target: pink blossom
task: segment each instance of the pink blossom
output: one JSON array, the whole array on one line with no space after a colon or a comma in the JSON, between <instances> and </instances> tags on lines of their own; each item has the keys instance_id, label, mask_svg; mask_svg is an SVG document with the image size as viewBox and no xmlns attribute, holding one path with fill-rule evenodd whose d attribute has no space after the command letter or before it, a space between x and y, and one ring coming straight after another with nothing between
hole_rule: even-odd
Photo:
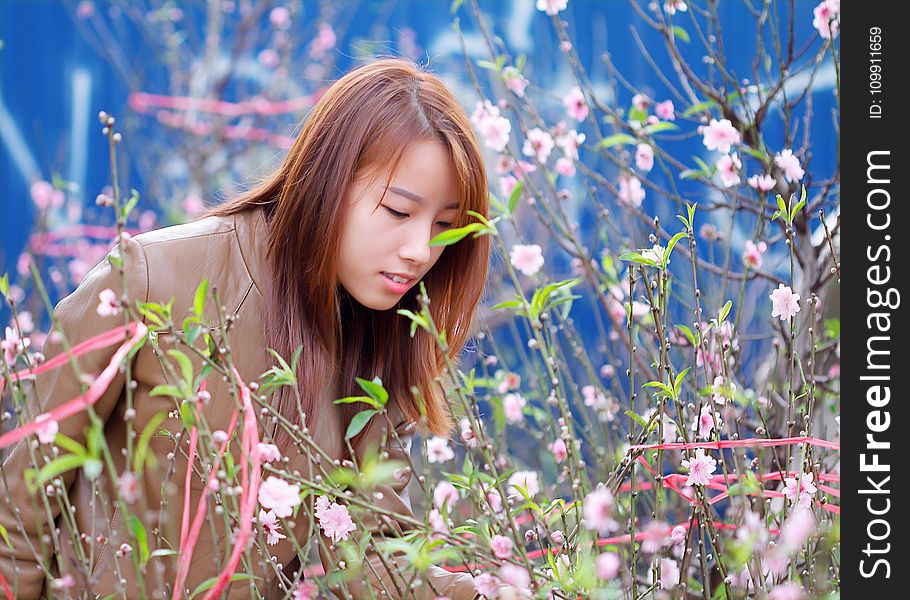
<instances>
[{"instance_id":1,"label":"pink blossom","mask_svg":"<svg viewBox=\"0 0 910 600\"><path fill-rule=\"evenodd\" d=\"M458 491L449 481L440 481L436 486L433 493L434 505L438 508L442 508L445 503L449 512L451 512L455 503L459 500L460 496Z\"/></svg>"},{"instance_id":2,"label":"pink blossom","mask_svg":"<svg viewBox=\"0 0 910 600\"><path fill-rule=\"evenodd\" d=\"M774 189L776 182L772 176L767 174L760 175L756 174L748 178L747 181L751 188L766 192Z\"/></svg>"},{"instance_id":3,"label":"pink blossom","mask_svg":"<svg viewBox=\"0 0 910 600\"><path fill-rule=\"evenodd\" d=\"M784 479L785 486L783 492L787 498L794 502L797 501L797 491L799 489L798 508L808 508L811 504L812 496L817 492L817 488L814 483L814 474L810 472L806 473L802 473L800 477L788 477Z\"/></svg>"},{"instance_id":4,"label":"pink blossom","mask_svg":"<svg viewBox=\"0 0 910 600\"><path fill-rule=\"evenodd\" d=\"M188 215L193 216L201 213L205 208L202 200L196 193L191 193L183 200L183 209Z\"/></svg>"},{"instance_id":5,"label":"pink blossom","mask_svg":"<svg viewBox=\"0 0 910 600\"><path fill-rule=\"evenodd\" d=\"M279 6L272 9L269 16L272 25L280 29L285 29L289 28L291 24L290 13L289 9L283 6Z\"/></svg>"},{"instance_id":6,"label":"pink blossom","mask_svg":"<svg viewBox=\"0 0 910 600\"><path fill-rule=\"evenodd\" d=\"M83 0L78 3L77 9L77 17L82 20L88 19L94 14L95 10L95 6L93 1L89 0ZM67 575L66 577L68 577L72 580L71 576Z\"/></svg>"},{"instance_id":7,"label":"pink blossom","mask_svg":"<svg viewBox=\"0 0 910 600\"><path fill-rule=\"evenodd\" d=\"M793 293L790 287L780 283L778 289L773 291L769 297L772 302L772 312L771 317L779 317L783 321L790 319L798 313L801 309L798 303L801 295Z\"/></svg>"},{"instance_id":8,"label":"pink blossom","mask_svg":"<svg viewBox=\"0 0 910 600\"><path fill-rule=\"evenodd\" d=\"M511 390L516 390L520 388L521 382L521 378L519 374L511 372L506 372L504 377L497 387L497 393L503 394Z\"/></svg>"},{"instance_id":9,"label":"pink blossom","mask_svg":"<svg viewBox=\"0 0 910 600\"><path fill-rule=\"evenodd\" d=\"M658 553L668 540L669 526L664 522L656 520L652 520L646 524L642 532L642 538L641 549L643 553Z\"/></svg>"},{"instance_id":10,"label":"pink blossom","mask_svg":"<svg viewBox=\"0 0 910 600\"><path fill-rule=\"evenodd\" d=\"M816 526L816 522L811 510L806 507L801 506L791 512L781 527L781 548L784 553L792 553L799 549L807 540Z\"/></svg>"},{"instance_id":11,"label":"pink blossom","mask_svg":"<svg viewBox=\"0 0 910 600\"><path fill-rule=\"evenodd\" d=\"M528 131L527 136L523 146L522 152L525 156L534 157L541 163L545 164L555 144L551 135L542 129L536 127Z\"/></svg>"},{"instance_id":12,"label":"pink blossom","mask_svg":"<svg viewBox=\"0 0 910 600\"><path fill-rule=\"evenodd\" d=\"M37 433L39 440L42 444L50 444L54 442L59 429L58 422L52 418L48 413L44 413L37 416L35 420L36 423L43 423L37 430Z\"/></svg>"},{"instance_id":13,"label":"pink blossom","mask_svg":"<svg viewBox=\"0 0 910 600\"><path fill-rule=\"evenodd\" d=\"M504 563L500 569L500 577L502 582L515 588L521 593L527 593L531 584L530 576L526 568L509 563Z\"/></svg>"},{"instance_id":14,"label":"pink blossom","mask_svg":"<svg viewBox=\"0 0 910 600\"><path fill-rule=\"evenodd\" d=\"M745 244L745 250L743 256L743 261L744 265L752 269L759 269L762 264L762 255L767 251L767 246L764 241L760 241L757 245L750 240L747 240Z\"/></svg>"},{"instance_id":15,"label":"pink blossom","mask_svg":"<svg viewBox=\"0 0 910 600\"><path fill-rule=\"evenodd\" d=\"M654 155L653 148L648 144L642 144L637 145L635 156L636 167L643 172L648 172L653 168L654 162Z\"/></svg>"},{"instance_id":16,"label":"pink blossom","mask_svg":"<svg viewBox=\"0 0 910 600\"><path fill-rule=\"evenodd\" d=\"M717 170L721 180L722 185L726 188L731 187L740 183L740 179L738 171L743 165L735 152L731 154L722 156L717 162Z\"/></svg>"},{"instance_id":17,"label":"pink blossom","mask_svg":"<svg viewBox=\"0 0 910 600\"><path fill-rule=\"evenodd\" d=\"M572 159L566 157L562 157L556 160L556 169L559 174L566 177L573 177L576 173L576 168Z\"/></svg>"},{"instance_id":18,"label":"pink blossom","mask_svg":"<svg viewBox=\"0 0 910 600\"><path fill-rule=\"evenodd\" d=\"M449 447L447 438L440 436L434 436L427 441L427 458L429 463L443 463L454 458L454 451Z\"/></svg>"},{"instance_id":19,"label":"pink blossom","mask_svg":"<svg viewBox=\"0 0 910 600\"><path fill-rule=\"evenodd\" d=\"M827 39L831 39L837 37L840 21L840 0L824 0L813 9L814 18L812 24L822 38Z\"/></svg>"},{"instance_id":20,"label":"pink blossom","mask_svg":"<svg viewBox=\"0 0 910 600\"><path fill-rule=\"evenodd\" d=\"M433 530L437 534L441 534L449 531L446 521L438 509L432 508L428 514L428 522Z\"/></svg>"},{"instance_id":21,"label":"pink blossom","mask_svg":"<svg viewBox=\"0 0 910 600\"><path fill-rule=\"evenodd\" d=\"M260 510L258 516L258 522L262 525L267 537L267 544L271 546L277 544L281 539L285 539L287 537L278 531L281 527L281 525L274 511L271 510L267 512L263 510Z\"/></svg>"},{"instance_id":22,"label":"pink blossom","mask_svg":"<svg viewBox=\"0 0 910 600\"><path fill-rule=\"evenodd\" d=\"M125 556L131 553L133 549L131 545L127 543L122 543L117 551L117 556L121 557Z\"/></svg>"},{"instance_id":23,"label":"pink blossom","mask_svg":"<svg viewBox=\"0 0 910 600\"><path fill-rule=\"evenodd\" d=\"M668 558L662 558L660 562L661 575L660 580L660 589L670 590L676 587L680 581L680 573L678 565L675 560Z\"/></svg>"},{"instance_id":24,"label":"pink blossom","mask_svg":"<svg viewBox=\"0 0 910 600\"><path fill-rule=\"evenodd\" d=\"M685 527L681 525L676 525L672 530L670 536L673 543L677 545L683 543L686 539L687 535L687 531Z\"/></svg>"},{"instance_id":25,"label":"pink blossom","mask_svg":"<svg viewBox=\"0 0 910 600\"><path fill-rule=\"evenodd\" d=\"M643 94L635 94L632 99L631 102L634 108L639 111L646 112L650 106L652 100L647 96Z\"/></svg>"},{"instance_id":26,"label":"pink blossom","mask_svg":"<svg viewBox=\"0 0 910 600\"><path fill-rule=\"evenodd\" d=\"M619 192L618 197L619 201L629 206L640 207L646 194L638 178L622 173L619 178Z\"/></svg>"},{"instance_id":27,"label":"pink blossom","mask_svg":"<svg viewBox=\"0 0 910 600\"><path fill-rule=\"evenodd\" d=\"M532 276L538 272L545 262L541 248L538 244L525 245L515 244L510 251L510 261L512 265L526 276Z\"/></svg>"},{"instance_id":28,"label":"pink blossom","mask_svg":"<svg viewBox=\"0 0 910 600\"><path fill-rule=\"evenodd\" d=\"M712 430L719 430L723 423L718 412L712 416L712 410L710 405L704 405L701 410L699 417L696 421L692 423L691 429L697 432L699 438L706 440L710 439ZM715 425L715 418L717 422Z\"/></svg>"},{"instance_id":29,"label":"pink blossom","mask_svg":"<svg viewBox=\"0 0 910 600\"><path fill-rule=\"evenodd\" d=\"M265 443L258 443L258 449L261 460L268 462L280 461L282 457L279 449L275 444Z\"/></svg>"},{"instance_id":30,"label":"pink blossom","mask_svg":"<svg viewBox=\"0 0 910 600\"><path fill-rule=\"evenodd\" d=\"M567 447L565 441L561 439L557 439L548 446L553 455L557 463L561 463L567 458L568 454Z\"/></svg>"},{"instance_id":31,"label":"pink blossom","mask_svg":"<svg viewBox=\"0 0 910 600\"><path fill-rule=\"evenodd\" d=\"M599 391L592 385L586 385L581 389L584 400L585 407L586 406L594 407L596 411L608 407L608 401L605 395Z\"/></svg>"},{"instance_id":32,"label":"pink blossom","mask_svg":"<svg viewBox=\"0 0 910 600\"><path fill-rule=\"evenodd\" d=\"M140 486L139 482L133 473L129 471L124 471L118 478L117 484L119 497L124 500L127 504L132 504L137 500L140 490Z\"/></svg>"},{"instance_id":33,"label":"pink blossom","mask_svg":"<svg viewBox=\"0 0 910 600\"><path fill-rule=\"evenodd\" d=\"M500 495L498 491L494 488L490 487L486 491L485 495L488 502L492 511L497 512L502 509L502 500Z\"/></svg>"},{"instance_id":34,"label":"pink blossom","mask_svg":"<svg viewBox=\"0 0 910 600\"><path fill-rule=\"evenodd\" d=\"M536 495L540 491L537 472L532 471L516 471L507 481L508 486L507 490L511 497L515 497L524 498L516 486L524 488L527 494L532 497Z\"/></svg>"},{"instance_id":35,"label":"pink blossom","mask_svg":"<svg viewBox=\"0 0 910 600\"><path fill-rule=\"evenodd\" d=\"M660 119L670 121L675 120L675 112L672 100L666 100L666 101L655 104L655 113Z\"/></svg>"},{"instance_id":36,"label":"pink blossom","mask_svg":"<svg viewBox=\"0 0 910 600\"><path fill-rule=\"evenodd\" d=\"M523 409L527 402L520 394L511 393L504 396L503 401L503 408L506 420L510 424L515 424L524 420Z\"/></svg>"},{"instance_id":37,"label":"pink blossom","mask_svg":"<svg viewBox=\"0 0 910 600\"><path fill-rule=\"evenodd\" d=\"M682 12L687 12L688 7L685 1L679 0L666 0L664 3L664 9L667 14L672 15L676 13L677 11Z\"/></svg>"},{"instance_id":38,"label":"pink blossom","mask_svg":"<svg viewBox=\"0 0 910 600\"><path fill-rule=\"evenodd\" d=\"M517 178L510 174L505 174L499 178L499 187L501 195L505 198L509 198L518 182Z\"/></svg>"},{"instance_id":39,"label":"pink blossom","mask_svg":"<svg viewBox=\"0 0 910 600\"><path fill-rule=\"evenodd\" d=\"M478 593L487 598L492 600L496 595L500 582L497 577L489 573L482 573L481 575L475 576L473 580L475 589Z\"/></svg>"},{"instance_id":40,"label":"pink blossom","mask_svg":"<svg viewBox=\"0 0 910 600\"><path fill-rule=\"evenodd\" d=\"M63 191L54 188L49 182L43 180L39 180L31 185L30 190L32 199L38 209L43 212L51 208L58 208L63 205L65 199Z\"/></svg>"},{"instance_id":41,"label":"pink blossom","mask_svg":"<svg viewBox=\"0 0 910 600\"><path fill-rule=\"evenodd\" d=\"M496 557L502 559L509 559L512 555L513 547L513 543L511 539L505 536L499 535L493 535L491 542L491 548Z\"/></svg>"},{"instance_id":42,"label":"pink blossom","mask_svg":"<svg viewBox=\"0 0 910 600\"><path fill-rule=\"evenodd\" d=\"M768 600L804 600L806 597L805 593L799 585L792 582L787 582L774 587L768 595Z\"/></svg>"},{"instance_id":43,"label":"pink blossom","mask_svg":"<svg viewBox=\"0 0 910 600\"><path fill-rule=\"evenodd\" d=\"M325 57L326 52L335 46L337 41L335 32L328 23L322 22L319 26L317 37L314 39L310 48L310 57L315 60L320 60Z\"/></svg>"},{"instance_id":44,"label":"pink blossom","mask_svg":"<svg viewBox=\"0 0 910 600\"><path fill-rule=\"evenodd\" d=\"M585 133L579 133L573 129L555 135L555 141L556 145L563 150L565 157L571 159L578 159L578 149L583 142L587 139ZM561 120L560 125L565 124Z\"/></svg>"},{"instance_id":45,"label":"pink blossom","mask_svg":"<svg viewBox=\"0 0 910 600\"><path fill-rule=\"evenodd\" d=\"M333 502L328 507L321 511L317 517L320 527L325 535L331 539L336 543L342 540L346 540L352 532L356 530L355 526L348 511L347 507Z\"/></svg>"},{"instance_id":46,"label":"pink blossom","mask_svg":"<svg viewBox=\"0 0 910 600\"><path fill-rule=\"evenodd\" d=\"M555 15L567 8L568 0L537 0L536 6L537 10L546 12L547 15Z\"/></svg>"},{"instance_id":47,"label":"pink blossom","mask_svg":"<svg viewBox=\"0 0 910 600\"><path fill-rule=\"evenodd\" d=\"M292 600L316 600L318 593L318 588L314 583L306 581L300 581L294 590Z\"/></svg>"},{"instance_id":48,"label":"pink blossom","mask_svg":"<svg viewBox=\"0 0 910 600\"><path fill-rule=\"evenodd\" d=\"M270 476L260 486L258 494L258 498L259 502L264 508L274 510L276 517L286 518L292 515L295 507L301 503L299 486L295 484L290 484L283 479L274 476Z\"/></svg>"},{"instance_id":49,"label":"pink blossom","mask_svg":"<svg viewBox=\"0 0 910 600\"><path fill-rule=\"evenodd\" d=\"M713 457L705 454L705 450L701 448L696 449L694 458L690 459L685 459L681 461L682 466L689 470L689 474L685 485L689 486L696 485L708 485L711 479L711 475L715 472L717 463Z\"/></svg>"},{"instance_id":50,"label":"pink blossom","mask_svg":"<svg viewBox=\"0 0 910 600\"><path fill-rule=\"evenodd\" d=\"M147 231L153 228L157 217L154 212L150 210L142 211L138 221L138 225L139 229L143 231Z\"/></svg>"},{"instance_id":51,"label":"pink blossom","mask_svg":"<svg viewBox=\"0 0 910 600\"><path fill-rule=\"evenodd\" d=\"M497 152L502 152L509 142L511 129L511 124L509 120L505 118L497 116L491 116L481 122L479 129L481 134L485 141L485 145Z\"/></svg>"},{"instance_id":52,"label":"pink blossom","mask_svg":"<svg viewBox=\"0 0 910 600\"><path fill-rule=\"evenodd\" d=\"M606 552L599 555L595 563L595 568L597 576L602 579L607 580L613 579L617 576L621 562L619 556L612 552Z\"/></svg>"},{"instance_id":53,"label":"pink blossom","mask_svg":"<svg viewBox=\"0 0 910 600\"><path fill-rule=\"evenodd\" d=\"M471 427L470 422L466 416L460 420L460 434L463 441L467 447L472 448L477 446L477 440Z\"/></svg>"},{"instance_id":54,"label":"pink blossom","mask_svg":"<svg viewBox=\"0 0 910 600\"><path fill-rule=\"evenodd\" d=\"M53 588L56 590L64 590L72 588L75 584L75 579L71 574L67 574L62 577L53 580Z\"/></svg>"},{"instance_id":55,"label":"pink blossom","mask_svg":"<svg viewBox=\"0 0 910 600\"><path fill-rule=\"evenodd\" d=\"M103 317L114 316L120 313L119 300L115 292L111 288L106 288L100 292L98 296L100 301L96 309L97 314Z\"/></svg>"},{"instance_id":56,"label":"pink blossom","mask_svg":"<svg viewBox=\"0 0 910 600\"><path fill-rule=\"evenodd\" d=\"M599 532L604 533L614 530L618 528L618 524L612 517L614 502L613 495L609 489L599 485L598 488L593 491L586 496L583 502L583 513L585 526L590 530L595 530Z\"/></svg>"},{"instance_id":57,"label":"pink blossom","mask_svg":"<svg viewBox=\"0 0 910 600\"><path fill-rule=\"evenodd\" d=\"M513 65L503 68L502 75L506 87L520 97L524 96L525 90L529 82Z\"/></svg>"},{"instance_id":58,"label":"pink blossom","mask_svg":"<svg viewBox=\"0 0 910 600\"><path fill-rule=\"evenodd\" d=\"M712 118L708 125L702 128L703 140L705 147L709 150L716 150L722 153L728 153L732 145L740 144L741 139L739 131L736 130L728 119L722 119L719 121Z\"/></svg>"},{"instance_id":59,"label":"pink blossom","mask_svg":"<svg viewBox=\"0 0 910 600\"><path fill-rule=\"evenodd\" d=\"M804 175L804 170L801 168L799 160L793 153L791 149L783 149L774 159L774 163L783 171L786 182L800 181Z\"/></svg>"},{"instance_id":60,"label":"pink blossom","mask_svg":"<svg viewBox=\"0 0 910 600\"><path fill-rule=\"evenodd\" d=\"M567 113L570 117L580 122L586 118L589 113L584 94L580 88L575 85L563 99L563 105L566 107Z\"/></svg>"},{"instance_id":61,"label":"pink blossom","mask_svg":"<svg viewBox=\"0 0 910 600\"><path fill-rule=\"evenodd\" d=\"M271 48L266 48L259 52L257 56L257 59L259 63L268 68L275 68L280 62L280 57L277 51Z\"/></svg>"},{"instance_id":62,"label":"pink blossom","mask_svg":"<svg viewBox=\"0 0 910 600\"><path fill-rule=\"evenodd\" d=\"M15 364L17 356L24 353L26 348L29 347L31 342L29 338L20 336L18 331L10 327L5 327L5 338L0 340L0 347L3 351L5 363L11 367Z\"/></svg>"}]
</instances>

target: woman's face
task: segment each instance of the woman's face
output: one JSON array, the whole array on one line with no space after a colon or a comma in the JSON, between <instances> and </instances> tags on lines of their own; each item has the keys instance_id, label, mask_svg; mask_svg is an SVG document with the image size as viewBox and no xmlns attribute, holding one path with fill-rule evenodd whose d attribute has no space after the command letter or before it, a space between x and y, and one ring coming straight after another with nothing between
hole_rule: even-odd
<instances>
[{"instance_id":1,"label":"woman's face","mask_svg":"<svg viewBox=\"0 0 910 600\"><path fill-rule=\"evenodd\" d=\"M449 228L458 214L458 201L456 197L456 175L449 153L441 143L434 141L423 141L412 144L404 153L397 172L392 179L382 203L377 206L388 176L387 170L377 176L373 184L355 177L347 200L349 211L342 235L339 277L341 283L352 297L364 306L376 310L387 310L395 306L406 291L415 285L434 265L444 250L443 246L429 247L429 240ZM403 284L395 282L388 276L398 274L408 279Z\"/></svg>"}]
</instances>

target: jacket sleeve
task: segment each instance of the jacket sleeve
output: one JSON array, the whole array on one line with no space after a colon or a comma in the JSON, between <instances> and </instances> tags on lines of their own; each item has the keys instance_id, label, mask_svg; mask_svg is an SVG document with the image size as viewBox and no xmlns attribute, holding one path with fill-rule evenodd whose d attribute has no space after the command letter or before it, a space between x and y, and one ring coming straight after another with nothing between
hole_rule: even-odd
<instances>
[{"instance_id":1,"label":"jacket sleeve","mask_svg":"<svg viewBox=\"0 0 910 600\"><path fill-rule=\"evenodd\" d=\"M40 493L30 494L23 482L23 472L32 466L28 444L37 438L33 435L21 440L13 446L3 463L0 475L0 491L7 501L0 503L0 523L8 533L9 545L0 541L0 569L15 597L21 599L39 598L45 582L44 568L52 565L54 548L49 534L48 511L55 521L60 511L60 505L56 498L49 498L46 509ZM103 317L98 314L99 292L110 287L120 298L123 292L119 271L107 259L119 253L116 248L88 273L74 292L60 301L54 309L56 328L63 332L70 347L123 324L122 315ZM80 395L84 389L68 362L35 378L33 391L25 388L28 409L17 417L24 423ZM148 292L148 273L143 249L136 241L129 239L124 242L124 262L129 300L146 301ZM119 344L86 353L76 358L81 373L95 377L108 365ZM107 420L119 399L124 386L124 375L119 373L94 405L94 411L103 422ZM85 445L85 431L91 420L83 411L59 422L59 431ZM43 348L46 358L51 359L65 350L58 336L48 335ZM70 470L62 475L65 488L70 489L78 471ZM35 450L36 458L50 454L49 447L43 445ZM68 536L67 531L61 527L60 536Z\"/></svg>"},{"instance_id":2,"label":"jacket sleeve","mask_svg":"<svg viewBox=\"0 0 910 600\"><path fill-rule=\"evenodd\" d=\"M368 547L360 574L346 581L350 596L356 600L365 600L372 597L381 598L432 600L440 595L455 600L473 600L480 597L475 590L472 575L465 573L450 572L438 566L430 566L426 575L421 574L414 580L429 577L439 594L434 593L427 581L411 590L407 588L414 571L400 557L395 560L388 556L385 560L389 571L372 548ZM404 421L396 427L401 443L384 433L388 428L387 424L376 423L355 448L356 453L369 445L370 441L385 440L383 448L388 454L388 460L400 461L409 465L408 458L413 437L413 425ZM407 487L412 477L410 466L395 479L395 484L378 486L374 490L374 502L377 507L408 517L413 515ZM403 535L409 528L408 524L379 515L369 515L363 519L376 541ZM321 558L326 574L336 571L340 559L337 552L331 550L331 540L323 536L325 550L322 543L318 545ZM339 599L348 597L338 587L331 590ZM372 595L367 587L372 587Z\"/></svg>"}]
</instances>

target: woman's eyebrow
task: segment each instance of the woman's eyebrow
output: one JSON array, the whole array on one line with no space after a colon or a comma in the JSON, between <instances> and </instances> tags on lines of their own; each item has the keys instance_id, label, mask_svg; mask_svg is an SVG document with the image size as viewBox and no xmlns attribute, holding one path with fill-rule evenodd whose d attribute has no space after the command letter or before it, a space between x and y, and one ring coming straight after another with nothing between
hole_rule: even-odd
<instances>
[{"instance_id":1,"label":"woman's eyebrow","mask_svg":"<svg viewBox=\"0 0 910 600\"><path fill-rule=\"evenodd\" d=\"M389 191L393 192L403 197L419 204L423 204L425 200L422 196L406 189L395 187L388 187ZM457 209L460 205L456 202L448 205L444 209Z\"/></svg>"}]
</instances>

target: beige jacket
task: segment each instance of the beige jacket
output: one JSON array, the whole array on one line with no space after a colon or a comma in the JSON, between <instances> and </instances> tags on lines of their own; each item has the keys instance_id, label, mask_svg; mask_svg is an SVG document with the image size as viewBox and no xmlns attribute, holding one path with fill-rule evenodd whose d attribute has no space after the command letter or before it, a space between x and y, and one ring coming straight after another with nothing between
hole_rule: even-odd
<instances>
[{"instance_id":1,"label":"beige jacket","mask_svg":"<svg viewBox=\"0 0 910 600\"><path fill-rule=\"evenodd\" d=\"M191 313L196 285L207 277L210 291L216 288L227 311L238 318L227 333L234 363L244 381L252 382L273 365L262 337L264 308L266 225L260 209L231 217L214 217L138 235L125 243L127 292L132 301L165 303L172 297L175 324ZM61 531L60 561L50 565L51 578L70 573L77 583L69 592L77 598L88 582L72 568L77 550L62 527L61 507L54 497L46 507L25 489L22 470L29 465L29 438L13 447L3 466L0 488L9 501L0 504L0 524L6 529L12 549L0 540L0 570L19 600L56 595L34 555L53 542L42 525L50 511ZM63 478L69 492L71 520L88 539L81 550L92 565L89 596L139 598L139 585L129 556L118 558L117 551L129 538L128 526L116 503L106 501L114 492L106 473L93 482L80 469L66 472ZM168 436L151 436L149 453L157 459L157 468L147 467L138 502L130 507L145 527L151 552L178 548L189 437L184 433L178 443ZM57 305L54 314L71 346L123 323L122 316L102 317L96 313L99 292L109 287L119 294L122 288L118 271L106 259L92 269L76 290ZM174 398L149 395L154 386L170 382L148 342L132 358L134 426L137 435L154 416L177 408ZM389 573L375 554L368 551L361 574L348 584L353 598L363 598L383 596L380 576L392 597L431 599L436 596L427 580L410 591L393 562ZM125 470L126 404L124 377L121 373L93 407L105 424L105 435L118 472ZM186 585L190 591L220 571L225 561L226 524L218 517L207 520L194 551ZM407 460L414 428L391 403L389 411L403 444L389 438L387 424L375 418L354 448L359 456L371 444L384 447L390 459ZM69 365L37 377L33 394L44 412L80 394L82 390ZM342 457L343 431L328 389L322 411L310 417L308 425L318 445L333 459ZM274 568L258 561L251 565L241 562L237 572L256 575L256 582L237 581L229 589L228 598L249 598L254 584L265 597L285 597L277 586ZM148 597L170 597L176 573L175 556L153 556L143 577ZM208 377L211 402L202 410L212 430L227 429L234 401L221 377ZM429 578L439 593L455 600L471 600L476 596L470 575L432 567ZM412 514L406 485L412 477L409 468L394 486L378 488L379 506L403 514ZM118 346L79 356L81 372L97 376ZM89 417L83 412L60 422L60 432L84 444ZM305 549L312 526L312 496L298 514L293 534ZM279 564L288 565L296 556L290 537L267 549ZM290 469L305 475L316 473L315 464L299 454L291 457ZM369 525L374 534L401 535L400 522L380 524L375 517ZM193 513L204 483L197 473L190 484ZM176 434L184 428L173 412L159 427ZM48 341L43 349L48 359L62 351L62 344ZM337 570L330 557L320 550L327 573ZM206 314L216 314L211 297L206 304ZM158 341L163 352L172 344L162 337ZM196 374L201 369L201 360L193 358ZM107 486L106 493L95 493L93 487ZM36 452L49 454L47 445Z\"/></svg>"}]
</instances>

